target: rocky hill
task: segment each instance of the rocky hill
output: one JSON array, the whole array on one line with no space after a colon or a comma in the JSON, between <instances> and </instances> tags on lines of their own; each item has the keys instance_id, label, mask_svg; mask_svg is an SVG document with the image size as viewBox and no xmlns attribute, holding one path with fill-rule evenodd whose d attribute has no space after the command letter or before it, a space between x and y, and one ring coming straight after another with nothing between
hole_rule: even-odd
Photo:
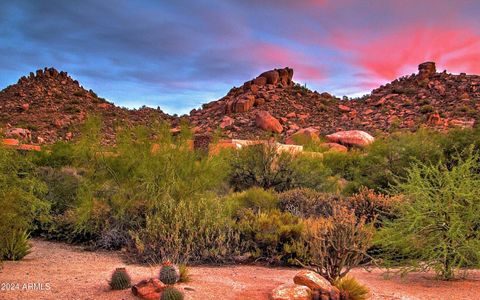
<instances>
[{"instance_id":1,"label":"rocky hill","mask_svg":"<svg viewBox=\"0 0 480 300\"><path fill-rule=\"evenodd\" d=\"M159 120L174 121L176 118L167 115L159 109L145 108L134 110L130 110L118 107L97 96L94 92L85 90L77 81L72 79L66 72L60 72L52 68L47 68L32 73L27 77L20 78L17 83L6 88L0 92L0 122L7 137L18 138L39 144L50 143L60 140L72 140L78 135L79 129L78 125L83 123L87 115L93 114L100 115L104 122L103 133L105 143L114 143L115 127L130 124L140 124L147 125L153 120Z\"/></svg>"},{"instance_id":2,"label":"rocky hill","mask_svg":"<svg viewBox=\"0 0 480 300\"><path fill-rule=\"evenodd\" d=\"M418 73L403 77L376 89L370 94L358 99L339 99L325 92L321 93L309 90L293 82L293 70L287 69L273 70L262 74L253 80L247 82L241 87L231 89L225 97L204 105L201 110L193 110L190 114L190 120L202 132L209 132L220 126L226 135L232 138L252 138L265 137L268 131L285 137L303 128L314 128L324 135L338 131L358 129L374 134L380 131L387 132L399 129L415 130L423 125L444 129L454 126L472 127L478 119L480 107L480 76L463 74L453 75L446 72L437 73L434 62L420 64Z\"/></svg>"},{"instance_id":3,"label":"rocky hill","mask_svg":"<svg viewBox=\"0 0 480 300\"><path fill-rule=\"evenodd\" d=\"M294 70L288 68L271 70L263 73L239 87L234 87L223 98L203 105L202 109L190 111L190 115L184 117L192 126L197 136L208 137L219 128L225 137L240 139L267 138L274 135L283 140L304 127L324 135L343 130L362 130L375 135L379 132L388 132L399 129L415 130L421 126L430 126L443 130L454 126L471 127L478 121L480 108L480 76L463 74L453 75L446 72L437 73L434 62L420 64L418 73L403 77L374 90L370 94L358 99L339 99L325 92L319 93L293 83ZM100 114L105 122L103 130L106 143L114 143L116 126L141 124L148 125L154 120L164 120L170 122L174 133L179 122L179 118L165 114L159 109L144 108L137 110L119 108L99 97L92 91L87 91L65 73L51 68L38 71L20 79L17 84L12 85L0 92L0 121L7 136L19 136L39 144L75 138L78 134L78 124L82 123L88 114Z\"/></svg>"}]
</instances>

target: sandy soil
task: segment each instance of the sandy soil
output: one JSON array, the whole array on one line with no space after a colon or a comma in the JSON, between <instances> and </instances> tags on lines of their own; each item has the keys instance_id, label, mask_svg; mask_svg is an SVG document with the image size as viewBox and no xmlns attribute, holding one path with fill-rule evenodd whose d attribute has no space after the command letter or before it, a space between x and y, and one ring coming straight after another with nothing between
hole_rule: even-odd
<instances>
[{"instance_id":1,"label":"sandy soil","mask_svg":"<svg viewBox=\"0 0 480 300\"><path fill-rule=\"evenodd\" d=\"M54 243L41 240L33 240L33 252L20 262L5 262L0 273L0 299L136 299L129 290L121 291L110 291L107 282L113 269L125 265L118 252L88 252L76 247L60 243ZM269 292L277 285L291 281L298 269L278 268L271 268L256 266L238 266L216 267L199 266L191 268L192 282L178 286L189 299L268 299ZM467 280L447 282L437 281L432 274L419 273L410 275L405 279L399 278L385 279L383 275L384 271L376 269L371 272L359 269L350 273L370 288L372 293L372 299L480 299L480 271L474 271ZM158 266L126 265L134 282L158 275Z\"/></svg>"}]
</instances>

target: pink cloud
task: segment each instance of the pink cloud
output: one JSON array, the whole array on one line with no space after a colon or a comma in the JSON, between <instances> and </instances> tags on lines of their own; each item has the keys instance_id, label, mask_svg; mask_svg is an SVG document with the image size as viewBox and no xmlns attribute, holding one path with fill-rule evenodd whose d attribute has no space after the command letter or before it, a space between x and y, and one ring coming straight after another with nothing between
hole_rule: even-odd
<instances>
[{"instance_id":1,"label":"pink cloud","mask_svg":"<svg viewBox=\"0 0 480 300\"><path fill-rule=\"evenodd\" d=\"M332 43L346 54L351 63L359 68L369 76L381 80L392 80L411 71L415 71L418 64L425 61L435 61L440 68L445 68L450 71L457 72L480 73L480 34L468 27L458 28L429 27L409 26L384 33L380 36L370 37L368 33L359 31L344 33L336 33L332 39Z\"/></svg>"}]
</instances>

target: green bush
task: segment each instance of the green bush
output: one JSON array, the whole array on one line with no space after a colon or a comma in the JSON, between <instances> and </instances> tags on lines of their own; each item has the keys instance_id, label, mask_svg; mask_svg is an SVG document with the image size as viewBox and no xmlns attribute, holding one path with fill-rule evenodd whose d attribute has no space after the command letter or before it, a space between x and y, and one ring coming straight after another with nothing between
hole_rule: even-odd
<instances>
[{"instance_id":1,"label":"green bush","mask_svg":"<svg viewBox=\"0 0 480 300\"><path fill-rule=\"evenodd\" d=\"M278 198L277 194L270 190L266 190L256 187L254 187L239 193L234 193L227 196L224 200L227 206L231 208L233 212L237 211L243 208L251 209L256 212L266 212L277 208L278 202Z\"/></svg>"},{"instance_id":2,"label":"green bush","mask_svg":"<svg viewBox=\"0 0 480 300\"><path fill-rule=\"evenodd\" d=\"M406 181L398 184L394 191L405 196L406 200L398 203L399 214L397 218L384 224L383 228L378 232L376 242L386 253L385 257L388 262L395 262L403 257L410 266L415 266L434 269L442 279L450 279L454 277L456 269L465 266L479 267L480 263L480 201L480 191L479 158L478 154L471 151L465 158L458 158L454 166L448 168L442 163L432 164L418 163L408 170Z\"/></svg>"},{"instance_id":3,"label":"green bush","mask_svg":"<svg viewBox=\"0 0 480 300\"><path fill-rule=\"evenodd\" d=\"M342 201L340 196L321 192L306 188L301 188L297 189L293 189L279 194L279 206L282 211L289 212L294 215L302 218L317 217L327 217L332 215L332 207Z\"/></svg>"},{"instance_id":4,"label":"green bush","mask_svg":"<svg viewBox=\"0 0 480 300\"><path fill-rule=\"evenodd\" d=\"M305 255L303 245L301 241L302 234L304 227L301 219L287 212L281 212L277 210L273 210L269 212L264 212L256 213L249 209L246 209L241 212L236 228L240 231L242 240L245 244L246 249L252 254L253 258L266 261L270 263L288 263L292 262L296 259Z\"/></svg>"},{"instance_id":5,"label":"green bush","mask_svg":"<svg viewBox=\"0 0 480 300\"><path fill-rule=\"evenodd\" d=\"M281 191L288 190L292 185L292 176L294 172L291 165L293 159L292 155L285 153L278 153L274 144L260 144L246 147L234 152L231 162L231 172L229 175L229 180L230 184L235 191L241 191L253 187L260 187L264 189L273 189L277 191Z\"/></svg>"},{"instance_id":6,"label":"green bush","mask_svg":"<svg viewBox=\"0 0 480 300\"><path fill-rule=\"evenodd\" d=\"M0 250L0 260L5 259L15 260L20 259L27 254L29 249L28 242L28 233L35 229L37 222L47 222L49 205L37 197L42 195L45 190L45 186L33 177L33 167L29 156L22 155L14 150L7 149L0 145Z\"/></svg>"}]
</instances>

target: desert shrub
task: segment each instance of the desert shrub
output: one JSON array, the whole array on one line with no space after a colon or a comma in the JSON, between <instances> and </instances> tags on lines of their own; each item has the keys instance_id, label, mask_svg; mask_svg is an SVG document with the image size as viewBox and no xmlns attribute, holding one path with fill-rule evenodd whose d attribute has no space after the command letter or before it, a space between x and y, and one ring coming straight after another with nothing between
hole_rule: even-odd
<instances>
[{"instance_id":1,"label":"desert shrub","mask_svg":"<svg viewBox=\"0 0 480 300\"><path fill-rule=\"evenodd\" d=\"M237 211L240 209L251 209L256 212L265 211L269 211L277 208L278 202L278 197L276 193L270 190L266 190L256 187L254 187L249 189L242 192L237 193L233 193L227 196L224 201L228 207L230 207L233 212Z\"/></svg>"},{"instance_id":2,"label":"desert shrub","mask_svg":"<svg viewBox=\"0 0 480 300\"><path fill-rule=\"evenodd\" d=\"M337 188L337 181L335 177L331 176L332 174L331 170L325 165L323 158L324 157L304 155L297 155L291 162L291 166L292 172L291 176L292 182L289 188L309 188L325 192L334 192Z\"/></svg>"},{"instance_id":3,"label":"desert shrub","mask_svg":"<svg viewBox=\"0 0 480 300\"><path fill-rule=\"evenodd\" d=\"M316 190L305 188L300 188L296 189L293 189L279 194L279 208L283 211L289 212L294 215L302 218L319 217L327 217L332 215L332 207L341 202L340 196L332 194L315 191Z\"/></svg>"},{"instance_id":4,"label":"desert shrub","mask_svg":"<svg viewBox=\"0 0 480 300\"><path fill-rule=\"evenodd\" d=\"M358 165L358 170L351 180L356 183L355 189L351 189L352 192L356 192L363 186L373 189L377 191L382 191L387 189L398 180L401 180L405 177L407 169L414 163L418 161L425 162L432 162L441 160L443 156L442 150L439 144L439 134L426 129L413 133L395 133L387 137L380 137L371 145L365 150L365 154L360 159Z\"/></svg>"},{"instance_id":5,"label":"desert shrub","mask_svg":"<svg viewBox=\"0 0 480 300\"><path fill-rule=\"evenodd\" d=\"M301 219L287 212L281 212L278 210L256 213L250 209L241 211L236 227L240 231L242 240L245 244L246 249L252 254L253 258L266 261L270 263L286 263L293 262L296 258L305 256L303 246L300 241L304 227Z\"/></svg>"},{"instance_id":6,"label":"desert shrub","mask_svg":"<svg viewBox=\"0 0 480 300\"><path fill-rule=\"evenodd\" d=\"M0 259L20 259L28 253L28 233L36 228L37 222L47 221L49 205L37 197L42 195L45 187L37 180L33 177L33 166L31 163L30 157L20 154L14 150L4 148L0 145L0 251Z\"/></svg>"},{"instance_id":7,"label":"desert shrub","mask_svg":"<svg viewBox=\"0 0 480 300\"><path fill-rule=\"evenodd\" d=\"M226 214L221 200L212 196L182 200L178 201L166 198L162 201L162 208L152 212L147 215L145 227L131 233L133 240L133 245L129 248L130 252L136 256L136 260L143 262L157 262L166 260L200 262L204 261L217 262L225 261L234 255L238 255L240 250L238 233L232 227L232 220L230 215Z\"/></svg>"},{"instance_id":8,"label":"desert shrub","mask_svg":"<svg viewBox=\"0 0 480 300\"><path fill-rule=\"evenodd\" d=\"M62 214L68 209L76 208L77 196L77 191L80 185L80 175L78 175L76 170L72 168L55 169L50 167L41 167L36 170L36 177L47 185L47 190L43 198L50 203L51 209L51 213L56 214Z\"/></svg>"},{"instance_id":9,"label":"desert shrub","mask_svg":"<svg viewBox=\"0 0 480 300\"><path fill-rule=\"evenodd\" d=\"M41 152L35 154L34 163L38 166L43 166L47 167L58 168L72 165L74 158L74 144L70 142L66 142L60 141L48 147L43 147Z\"/></svg>"},{"instance_id":10,"label":"desert shrub","mask_svg":"<svg viewBox=\"0 0 480 300\"><path fill-rule=\"evenodd\" d=\"M463 266L479 266L480 262L480 198L480 179L478 163L479 155L472 151L464 158L458 157L455 165L450 168L441 163L434 164L418 163L408 170L406 182L400 182L393 191L405 195L405 200L398 203L399 214L397 218L384 224L383 228L378 232L376 243L387 252L385 259L389 262L395 262L402 257L411 266L416 267L433 268L442 279L450 279L454 277L455 270Z\"/></svg>"},{"instance_id":11,"label":"desert shrub","mask_svg":"<svg viewBox=\"0 0 480 300\"><path fill-rule=\"evenodd\" d=\"M371 245L373 233L373 227L365 224L365 218L358 219L355 215L355 212L344 207L334 207L332 216L327 218L314 218L308 219L305 223L305 227L306 231L304 237L306 242L310 260L308 263L317 272L331 282L343 277L353 268L361 264L367 256L367 251Z\"/></svg>"},{"instance_id":12,"label":"desert shrub","mask_svg":"<svg viewBox=\"0 0 480 300\"><path fill-rule=\"evenodd\" d=\"M279 191L288 190L292 185L292 177L293 171L291 164L293 157L287 153L278 153L274 144L260 144L246 147L234 152L231 162L231 172L229 175L229 182L235 191L239 191L247 189L251 187L260 187L266 189L272 189Z\"/></svg>"},{"instance_id":13,"label":"desert shrub","mask_svg":"<svg viewBox=\"0 0 480 300\"><path fill-rule=\"evenodd\" d=\"M364 285L358 282L355 278L350 276L346 276L339 279L334 282L334 286L338 288L340 292L340 300L364 300L369 299L370 295L370 290Z\"/></svg>"},{"instance_id":14,"label":"desert shrub","mask_svg":"<svg viewBox=\"0 0 480 300\"><path fill-rule=\"evenodd\" d=\"M357 218L365 218L366 224L374 223L378 226L385 220L391 220L395 218L396 214L395 208L399 201L401 201L401 196L391 196L375 192L374 190L362 187L359 192L349 197L345 198L344 202L347 207L354 210Z\"/></svg>"}]
</instances>

